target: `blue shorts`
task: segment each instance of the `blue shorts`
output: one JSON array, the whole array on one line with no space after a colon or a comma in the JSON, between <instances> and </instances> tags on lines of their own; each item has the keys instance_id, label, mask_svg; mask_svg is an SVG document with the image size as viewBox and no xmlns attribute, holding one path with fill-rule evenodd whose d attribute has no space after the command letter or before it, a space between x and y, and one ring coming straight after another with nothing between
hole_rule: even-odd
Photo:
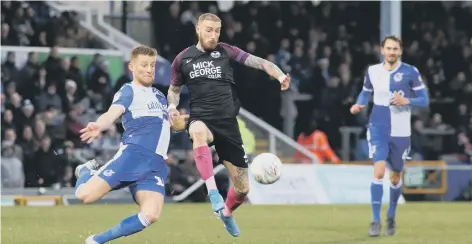
<instances>
[{"instance_id":1,"label":"blue shorts","mask_svg":"<svg viewBox=\"0 0 472 244\"><path fill-rule=\"evenodd\" d=\"M137 146L131 144L122 146L115 155L108 163L104 165L98 170L97 175L108 183L113 190L129 187L134 200L137 191L142 190L157 192L165 196L165 184L168 172L167 165L163 157L154 153L151 153Z\"/></svg>"},{"instance_id":2,"label":"blue shorts","mask_svg":"<svg viewBox=\"0 0 472 244\"><path fill-rule=\"evenodd\" d=\"M410 149L410 137L394 137L390 136L389 131L385 132L385 130L379 128L371 127L367 130L367 137L369 148L369 158L373 159L373 163L380 161L386 161L389 169L395 172L402 172L404 165L404 163L408 156Z\"/></svg>"}]
</instances>

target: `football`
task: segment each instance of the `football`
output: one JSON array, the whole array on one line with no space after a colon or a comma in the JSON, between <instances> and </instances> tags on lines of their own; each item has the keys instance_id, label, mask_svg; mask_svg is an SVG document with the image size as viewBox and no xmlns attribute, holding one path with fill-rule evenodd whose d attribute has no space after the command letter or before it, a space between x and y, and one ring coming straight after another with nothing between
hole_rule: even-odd
<instances>
[{"instance_id":1,"label":"football","mask_svg":"<svg viewBox=\"0 0 472 244\"><path fill-rule=\"evenodd\" d=\"M250 167L250 171L253 178L258 182L262 184L272 184L278 180L281 176L282 164L280 160L276 155L269 153L263 153L256 156L252 161Z\"/></svg>"}]
</instances>

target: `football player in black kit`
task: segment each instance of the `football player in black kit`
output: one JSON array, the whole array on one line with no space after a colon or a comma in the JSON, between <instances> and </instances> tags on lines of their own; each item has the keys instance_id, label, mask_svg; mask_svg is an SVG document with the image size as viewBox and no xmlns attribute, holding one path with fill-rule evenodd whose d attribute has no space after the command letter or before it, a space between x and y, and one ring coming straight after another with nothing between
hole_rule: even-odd
<instances>
[{"instance_id":1,"label":"football player in black kit","mask_svg":"<svg viewBox=\"0 0 472 244\"><path fill-rule=\"evenodd\" d=\"M181 91L183 85L187 85L190 97L190 116L187 127L190 137L193 142L194 156L198 170L206 185L213 210L224 223L226 229L232 236L237 237L241 233L232 216L232 212L243 203L249 190L248 169L247 157L245 153L239 128L236 117L239 111L236 94L231 86L235 85L233 77L232 60L250 67L262 70L281 83L281 90L285 90L289 87L290 76L285 74L273 63L245 52L238 48L219 41L222 24L219 17L210 13L205 13L199 17L196 29L198 43L185 49L177 55L172 64L171 85L168 92L169 114L171 123L179 123L178 119L179 113L177 109ZM216 151L228 171L232 184L225 203L217 188L213 174L212 156L209 146L215 145Z\"/></svg>"}]
</instances>

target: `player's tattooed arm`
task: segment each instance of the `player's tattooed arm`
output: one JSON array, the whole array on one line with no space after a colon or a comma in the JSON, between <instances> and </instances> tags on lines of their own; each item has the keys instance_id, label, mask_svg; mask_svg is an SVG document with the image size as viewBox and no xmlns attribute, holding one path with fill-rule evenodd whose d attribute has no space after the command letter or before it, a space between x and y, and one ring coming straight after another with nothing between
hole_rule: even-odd
<instances>
[{"instance_id":1,"label":"player's tattooed arm","mask_svg":"<svg viewBox=\"0 0 472 244\"><path fill-rule=\"evenodd\" d=\"M168 92L167 100L168 100L169 107L174 107L174 108L178 106L180 99L180 95L182 90L182 86L180 86L170 85Z\"/></svg>"},{"instance_id":2,"label":"player's tattooed arm","mask_svg":"<svg viewBox=\"0 0 472 244\"><path fill-rule=\"evenodd\" d=\"M271 62L265 59L263 59L254 55L249 55L245 61L243 65L265 71L267 74L276 79L278 79L282 76L284 76L283 72L278 66Z\"/></svg>"}]
</instances>

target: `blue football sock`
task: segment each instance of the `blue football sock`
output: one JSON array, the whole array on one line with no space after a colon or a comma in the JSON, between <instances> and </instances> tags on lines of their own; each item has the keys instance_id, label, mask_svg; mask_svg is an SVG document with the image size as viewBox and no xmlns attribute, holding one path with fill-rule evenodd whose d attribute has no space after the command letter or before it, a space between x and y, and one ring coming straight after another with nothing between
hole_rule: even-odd
<instances>
[{"instance_id":1,"label":"blue football sock","mask_svg":"<svg viewBox=\"0 0 472 244\"><path fill-rule=\"evenodd\" d=\"M84 183L86 183L92 176L90 169L86 168L88 167L83 167L79 172L79 177L76 182L75 189L77 192L78 187Z\"/></svg>"},{"instance_id":2,"label":"blue football sock","mask_svg":"<svg viewBox=\"0 0 472 244\"><path fill-rule=\"evenodd\" d=\"M383 180L381 179L373 179L371 183L370 192L371 190L371 200L372 212L373 222L380 222L380 215L382 203L383 189Z\"/></svg>"},{"instance_id":3,"label":"blue football sock","mask_svg":"<svg viewBox=\"0 0 472 244\"><path fill-rule=\"evenodd\" d=\"M142 231L146 227L150 225L149 221L146 219L142 213L138 213L123 220L117 225L111 228L104 232L97 235L93 238L96 242L100 243L104 243L118 238L123 236L127 236Z\"/></svg>"},{"instance_id":4,"label":"blue football sock","mask_svg":"<svg viewBox=\"0 0 472 244\"><path fill-rule=\"evenodd\" d=\"M398 200L402 192L402 182L400 179L400 182L396 185L391 184L390 187L390 198L389 207L387 213L387 217L390 218L395 218Z\"/></svg>"}]
</instances>

